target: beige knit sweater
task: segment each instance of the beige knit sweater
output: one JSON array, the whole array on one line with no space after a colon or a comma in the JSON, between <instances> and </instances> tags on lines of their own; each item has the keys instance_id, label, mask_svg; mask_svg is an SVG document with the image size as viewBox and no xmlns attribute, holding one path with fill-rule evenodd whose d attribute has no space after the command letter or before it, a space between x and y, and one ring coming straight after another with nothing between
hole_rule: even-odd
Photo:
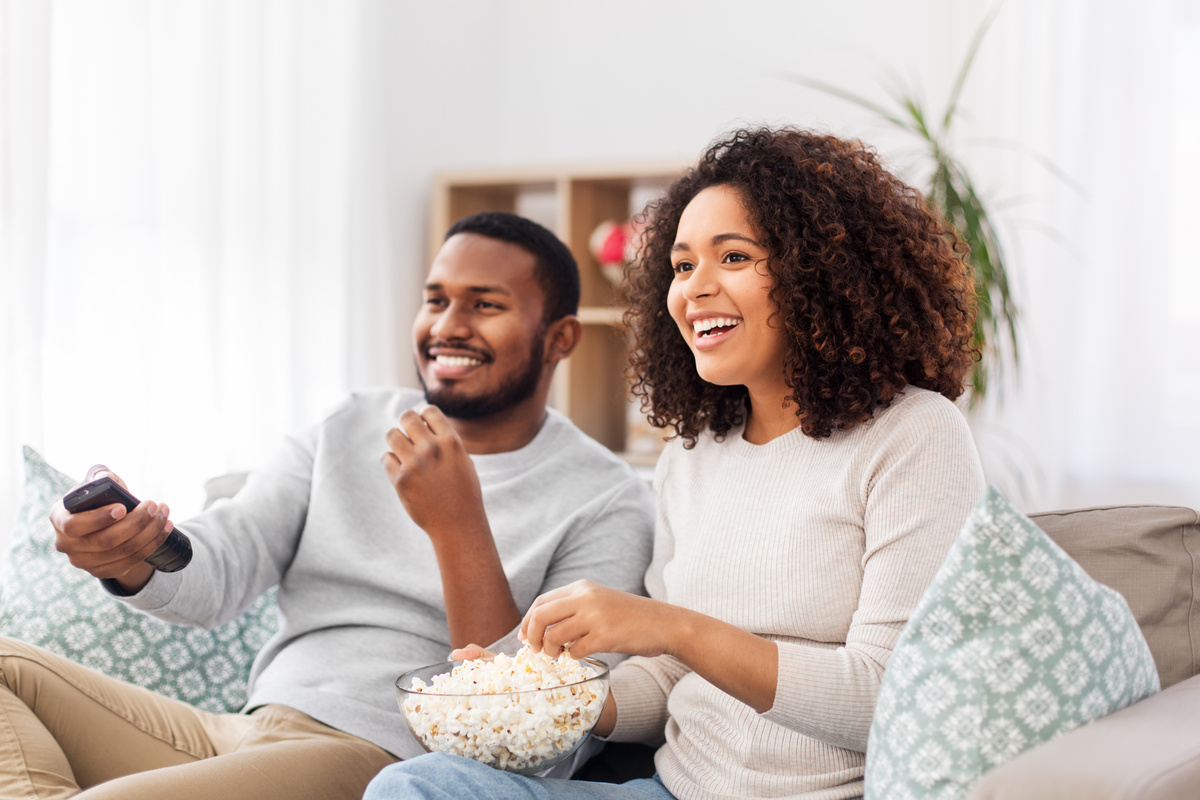
<instances>
[{"instance_id":1,"label":"beige knit sweater","mask_svg":"<svg viewBox=\"0 0 1200 800\"><path fill-rule=\"evenodd\" d=\"M705 435L690 452L673 441L659 460L655 477L658 511L654 556L645 581L651 597L702 612L778 642L779 675L773 708L762 714L719 690L670 657L630 659L615 669L611 684L619 718L610 740L662 743L655 762L666 787L679 799L746 797L850 798L861 795L867 737L880 681L896 639L985 485L969 428L959 409L938 394L910 387L868 424L815 441L797 429L764 445L751 445L735 429L721 443Z\"/></svg>"}]
</instances>

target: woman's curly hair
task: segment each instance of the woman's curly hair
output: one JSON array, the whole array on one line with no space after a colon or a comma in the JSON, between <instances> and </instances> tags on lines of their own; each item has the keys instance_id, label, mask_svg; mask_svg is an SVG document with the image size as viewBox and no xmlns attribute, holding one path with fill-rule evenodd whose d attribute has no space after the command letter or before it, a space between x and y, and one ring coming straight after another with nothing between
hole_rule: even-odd
<instances>
[{"instance_id":1,"label":"woman's curly hair","mask_svg":"<svg viewBox=\"0 0 1200 800\"><path fill-rule=\"evenodd\" d=\"M699 192L714 185L737 188L770 256L767 266L776 284L770 296L779 309L772 322L783 327L789 344L783 368L803 433L817 439L867 421L910 383L957 399L979 350L972 340L975 311L974 277L965 259L966 249L949 226L928 210L920 193L884 170L873 150L859 142L792 128L739 130L711 145L698 164L646 209L638 263L628 271L621 293L628 304L624 320L634 339L629 374L652 426L673 428L689 448L706 428L720 438L746 418L747 388L715 385L699 378L692 353L666 307L673 276L670 254L683 210Z\"/></svg>"}]
</instances>

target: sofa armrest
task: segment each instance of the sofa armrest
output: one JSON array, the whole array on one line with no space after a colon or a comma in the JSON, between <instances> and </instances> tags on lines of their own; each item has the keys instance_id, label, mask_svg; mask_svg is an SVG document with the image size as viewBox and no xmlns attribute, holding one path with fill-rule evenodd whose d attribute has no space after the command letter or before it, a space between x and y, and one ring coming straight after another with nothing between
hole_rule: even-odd
<instances>
[{"instance_id":1,"label":"sofa armrest","mask_svg":"<svg viewBox=\"0 0 1200 800\"><path fill-rule=\"evenodd\" d=\"M1195 676L1155 695L1026 752L986 773L971 790L968 800L1036 800L1040 798L1104 800L1194 800L1200 796L1200 676Z\"/></svg>"}]
</instances>

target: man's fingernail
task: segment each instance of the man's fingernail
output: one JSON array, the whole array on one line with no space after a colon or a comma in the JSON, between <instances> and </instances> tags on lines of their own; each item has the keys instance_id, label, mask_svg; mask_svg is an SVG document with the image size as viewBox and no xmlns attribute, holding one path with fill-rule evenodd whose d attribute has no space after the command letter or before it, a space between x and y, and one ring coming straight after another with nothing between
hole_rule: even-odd
<instances>
[{"instance_id":1,"label":"man's fingernail","mask_svg":"<svg viewBox=\"0 0 1200 800\"><path fill-rule=\"evenodd\" d=\"M110 511L110 515L114 520L118 520L122 518L125 514L125 507L118 505Z\"/></svg>"}]
</instances>

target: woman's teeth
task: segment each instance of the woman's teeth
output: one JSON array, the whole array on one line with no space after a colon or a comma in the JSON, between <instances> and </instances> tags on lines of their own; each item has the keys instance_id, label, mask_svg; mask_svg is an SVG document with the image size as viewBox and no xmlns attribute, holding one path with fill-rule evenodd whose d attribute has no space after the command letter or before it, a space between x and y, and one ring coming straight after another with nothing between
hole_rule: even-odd
<instances>
[{"instance_id":1,"label":"woman's teeth","mask_svg":"<svg viewBox=\"0 0 1200 800\"><path fill-rule=\"evenodd\" d=\"M434 360L437 364L445 366L457 367L474 366L484 363L480 359L463 356L459 356L437 355Z\"/></svg>"},{"instance_id":2,"label":"woman's teeth","mask_svg":"<svg viewBox=\"0 0 1200 800\"><path fill-rule=\"evenodd\" d=\"M707 318L693 322L693 329L696 334L702 336L711 336L713 329L722 328L732 328L740 324L740 319L728 317L716 317L714 318Z\"/></svg>"}]
</instances>

